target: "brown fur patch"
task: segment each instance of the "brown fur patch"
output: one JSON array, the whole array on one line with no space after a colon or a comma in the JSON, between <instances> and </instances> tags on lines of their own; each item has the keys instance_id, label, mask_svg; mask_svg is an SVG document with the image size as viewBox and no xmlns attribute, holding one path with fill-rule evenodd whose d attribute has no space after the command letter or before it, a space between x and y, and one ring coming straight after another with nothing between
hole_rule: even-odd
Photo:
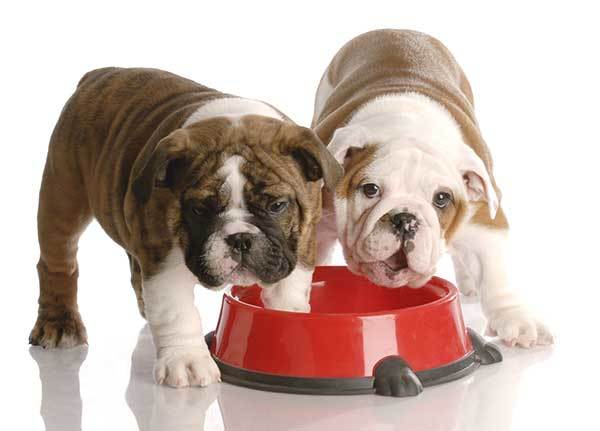
<instances>
[{"instance_id":1,"label":"brown fur patch","mask_svg":"<svg viewBox=\"0 0 600 431\"><path fill-rule=\"evenodd\" d=\"M437 210L438 216L445 241L449 243L463 221L467 210L467 204L461 199L455 198L454 202L444 209Z\"/></svg>"},{"instance_id":2,"label":"brown fur patch","mask_svg":"<svg viewBox=\"0 0 600 431\"><path fill-rule=\"evenodd\" d=\"M367 168L373 161L378 147L377 144L369 144L360 149L357 149L351 152L344 162L344 176L336 188L337 196L348 200L350 197L359 186L364 179L365 171Z\"/></svg>"},{"instance_id":3,"label":"brown fur patch","mask_svg":"<svg viewBox=\"0 0 600 431\"><path fill-rule=\"evenodd\" d=\"M505 214L503 209L501 208L498 209L495 219L492 220L489 215L489 211L486 202L478 202L472 204L478 206L474 214L471 219L471 223L477 224L484 225L490 228L497 229L508 229L509 225Z\"/></svg>"}]
</instances>

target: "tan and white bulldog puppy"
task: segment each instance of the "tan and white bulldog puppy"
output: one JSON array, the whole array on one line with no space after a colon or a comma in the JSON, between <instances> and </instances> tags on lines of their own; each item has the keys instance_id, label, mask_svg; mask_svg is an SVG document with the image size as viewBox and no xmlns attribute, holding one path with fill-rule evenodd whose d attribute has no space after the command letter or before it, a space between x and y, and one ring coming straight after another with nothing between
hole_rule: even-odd
<instances>
[{"instance_id":1,"label":"tan and white bulldog puppy","mask_svg":"<svg viewBox=\"0 0 600 431\"><path fill-rule=\"evenodd\" d=\"M361 35L347 43L334 57L322 78L316 96L313 128L337 160L344 165L345 175L333 194L324 193L324 216L318 228L318 263L325 262L335 241L339 237L349 268L354 272L363 274L378 285L420 287L434 274L438 260L447 249L452 255L459 287L465 295L480 295L484 312L489 321L489 329L510 345L530 346L552 342L552 337L546 328L528 312L507 285L504 250L509 226L500 204L500 193L493 176L491 155L483 139L475 118L472 93L467 78L447 48L434 38L414 31L380 30Z\"/></svg>"},{"instance_id":2,"label":"tan and white bulldog puppy","mask_svg":"<svg viewBox=\"0 0 600 431\"><path fill-rule=\"evenodd\" d=\"M132 282L141 312L149 323L157 351L155 380L177 387L208 384L219 379L219 372L207 349L199 315L194 305L194 285L198 283L215 290L233 283L243 285L258 283L263 287L262 299L267 307L296 311L309 311L308 300L316 254L315 231L321 212L321 180L332 189L341 175L341 168L312 130L298 126L268 104L227 95L172 74L160 70L104 68L87 73L64 108L52 136L40 192L38 226L41 255L38 265L40 290L38 318L29 342L46 347L69 347L86 342L86 332L77 309L77 240L94 217L110 237L126 250L130 261Z\"/></svg>"}]
</instances>

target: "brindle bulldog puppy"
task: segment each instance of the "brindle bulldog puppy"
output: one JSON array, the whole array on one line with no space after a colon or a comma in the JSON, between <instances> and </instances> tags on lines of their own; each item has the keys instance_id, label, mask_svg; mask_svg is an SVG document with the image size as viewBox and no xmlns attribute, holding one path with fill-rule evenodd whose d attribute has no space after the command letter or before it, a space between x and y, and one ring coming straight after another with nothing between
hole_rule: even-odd
<instances>
[{"instance_id":1,"label":"brindle bulldog puppy","mask_svg":"<svg viewBox=\"0 0 600 431\"><path fill-rule=\"evenodd\" d=\"M148 320L157 350L155 381L177 387L203 385L219 380L219 372L208 352L192 291L196 282L214 291L232 283L243 285L258 283L263 287L263 301L267 307L296 311L309 311L308 299L315 260L315 226L321 214L320 180L331 190L341 176L341 167L311 130L297 125L268 104L224 94L162 70L105 68L87 73L65 106L51 138L39 199L38 225L41 254L38 266L40 283L39 314L29 342L46 347L69 347L88 342L77 304L77 242L92 218L96 218L107 234L127 252L131 268L131 278L141 314Z\"/></svg>"}]
</instances>

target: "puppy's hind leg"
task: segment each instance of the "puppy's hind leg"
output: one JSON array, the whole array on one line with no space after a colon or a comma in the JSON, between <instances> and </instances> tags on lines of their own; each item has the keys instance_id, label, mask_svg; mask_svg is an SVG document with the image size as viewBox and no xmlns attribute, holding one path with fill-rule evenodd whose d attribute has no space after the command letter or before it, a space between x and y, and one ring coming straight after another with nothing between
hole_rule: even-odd
<instances>
[{"instance_id":1,"label":"puppy's hind leg","mask_svg":"<svg viewBox=\"0 0 600 431\"><path fill-rule=\"evenodd\" d=\"M481 299L482 311L488 321L488 333L499 336L507 345L512 346L517 345L528 348L538 344L550 344L554 341L552 335L546 326L531 313L515 290L511 289L509 285L506 264L506 245L508 238L508 226L506 222L497 226L488 221L484 223L471 223L463 227L457 234L451 247L453 255L459 256L463 262L468 261L469 274L474 282ZM502 221L504 217L503 213L499 213Z\"/></svg>"},{"instance_id":2,"label":"puppy's hind leg","mask_svg":"<svg viewBox=\"0 0 600 431\"><path fill-rule=\"evenodd\" d=\"M131 275L131 283L136 295L137 303L139 312L142 317L145 318L144 302L142 293L143 287L143 278L141 272L141 268L139 263L135 257L128 253L127 253L129 260Z\"/></svg>"},{"instance_id":3,"label":"puppy's hind leg","mask_svg":"<svg viewBox=\"0 0 600 431\"><path fill-rule=\"evenodd\" d=\"M478 272L477 268L470 269L469 266L477 266L478 264L474 256L471 255L467 252L463 252L462 254L454 253L451 255L453 263L457 285L461 293L467 298L475 300L479 294L477 285L472 274Z\"/></svg>"},{"instance_id":4,"label":"puppy's hind leg","mask_svg":"<svg viewBox=\"0 0 600 431\"><path fill-rule=\"evenodd\" d=\"M74 178L73 171L65 166L58 167L49 153L40 191L38 214L38 236L40 248L40 258L37 266L40 290L38 304L38 317L29 339L31 344L49 348L59 347L65 348L87 343L87 334L78 312L77 295L77 287L78 267L76 257L79 237L90 222L92 217L83 183L80 178Z\"/></svg>"}]
</instances>

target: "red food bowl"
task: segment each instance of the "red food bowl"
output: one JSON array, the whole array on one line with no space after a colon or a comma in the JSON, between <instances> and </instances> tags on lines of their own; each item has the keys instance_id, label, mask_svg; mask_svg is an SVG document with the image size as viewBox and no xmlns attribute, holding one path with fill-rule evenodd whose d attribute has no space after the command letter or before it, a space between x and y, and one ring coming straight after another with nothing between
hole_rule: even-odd
<instances>
[{"instance_id":1,"label":"red food bowl","mask_svg":"<svg viewBox=\"0 0 600 431\"><path fill-rule=\"evenodd\" d=\"M225 294L217 329L207 335L207 342L225 381L253 388L283 392L321 394L340 394L377 393L396 396L418 395L424 387L453 380L472 372L480 365L497 362L503 359L498 349L475 332L465 327L461 312L457 289L448 281L435 277L419 289L403 288L391 289L374 285L364 278L351 273L344 267L317 267L314 274L311 295L311 313L297 313L265 309L261 303L259 286L232 288L231 295Z\"/></svg>"}]
</instances>

